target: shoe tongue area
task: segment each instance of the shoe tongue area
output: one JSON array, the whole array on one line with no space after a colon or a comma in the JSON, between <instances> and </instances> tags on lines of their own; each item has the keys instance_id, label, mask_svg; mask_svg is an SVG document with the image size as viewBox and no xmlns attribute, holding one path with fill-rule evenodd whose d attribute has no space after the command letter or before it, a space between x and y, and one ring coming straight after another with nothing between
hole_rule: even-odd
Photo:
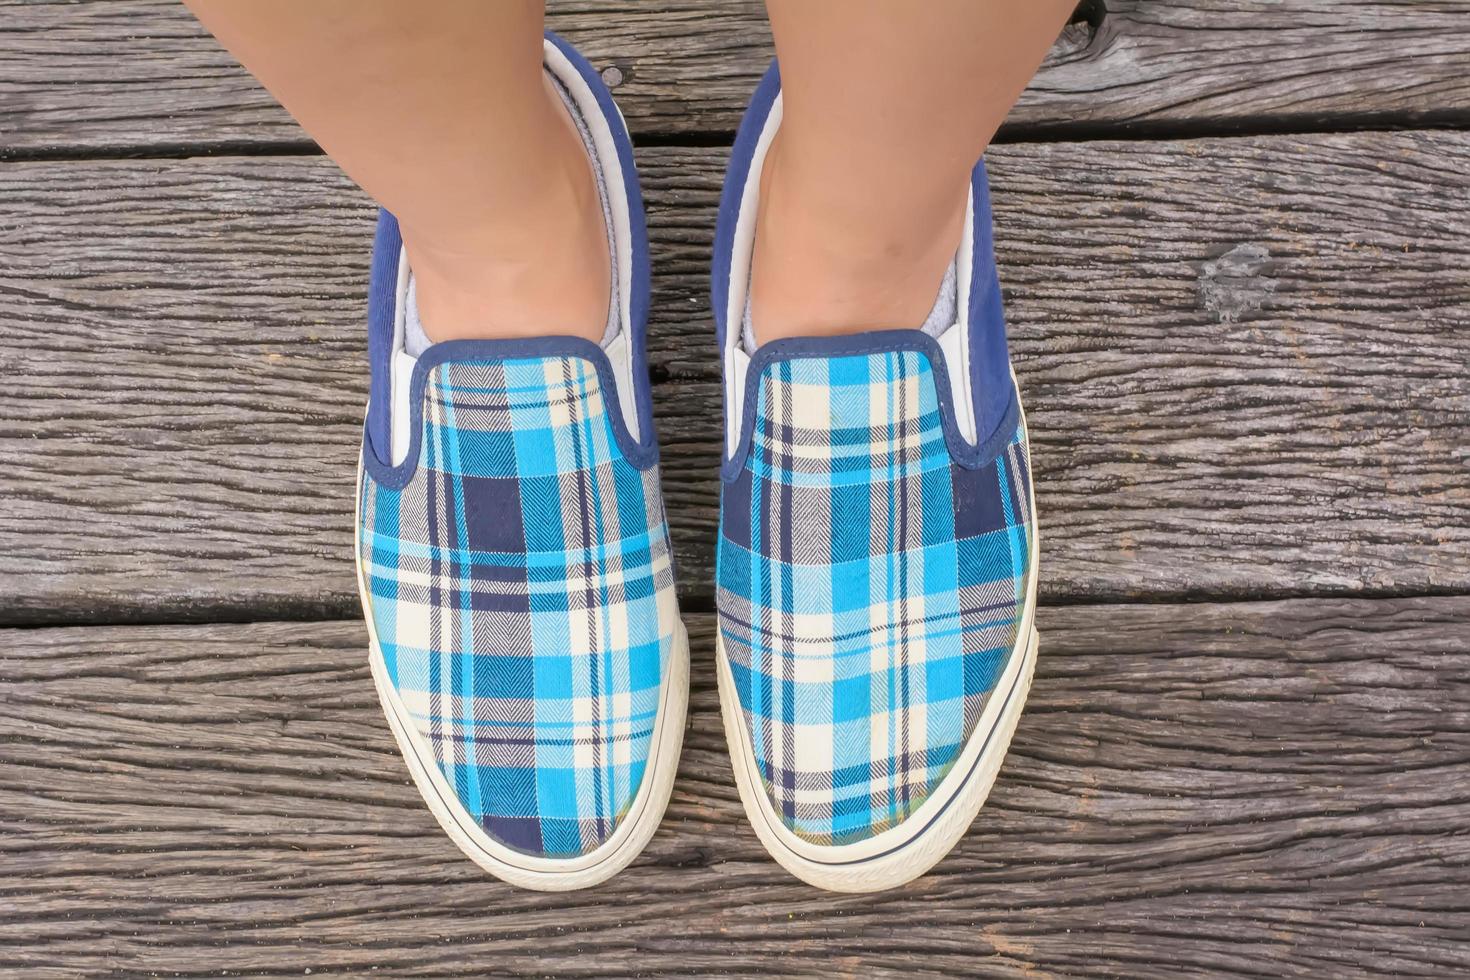
<instances>
[{"instance_id":1,"label":"shoe tongue area","mask_svg":"<svg viewBox=\"0 0 1470 980\"><path fill-rule=\"evenodd\" d=\"M526 341L454 341L431 345L418 359L400 351L394 361L392 429L394 465L408 457L415 426L432 426L469 431L510 433L577 423L599 422L607 411L597 359L607 360L598 347L590 342L555 337Z\"/></svg>"},{"instance_id":2,"label":"shoe tongue area","mask_svg":"<svg viewBox=\"0 0 1470 980\"><path fill-rule=\"evenodd\" d=\"M857 452L895 440L943 438L935 364L930 349L935 342L913 330L900 330L849 337L786 341L771 345L771 355L761 367L755 390L755 440L772 449L823 446Z\"/></svg>"}]
</instances>

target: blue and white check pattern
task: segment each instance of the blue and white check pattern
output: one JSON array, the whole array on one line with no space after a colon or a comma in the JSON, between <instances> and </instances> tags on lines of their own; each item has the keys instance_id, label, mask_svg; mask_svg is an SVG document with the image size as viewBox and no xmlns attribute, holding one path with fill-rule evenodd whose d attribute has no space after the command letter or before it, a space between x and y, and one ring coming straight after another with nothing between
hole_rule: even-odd
<instances>
[{"instance_id":1,"label":"blue and white check pattern","mask_svg":"<svg viewBox=\"0 0 1470 980\"><path fill-rule=\"evenodd\" d=\"M634 467L618 449L595 367L578 356L552 356L436 365L427 376L417 469L400 491L363 476L360 548L372 618L387 674L402 704L460 802L492 838L521 852L558 858L583 854L607 840L628 810L644 777L677 617L669 544L656 466Z\"/></svg>"},{"instance_id":2,"label":"blue and white check pattern","mask_svg":"<svg viewBox=\"0 0 1470 980\"><path fill-rule=\"evenodd\" d=\"M724 487L717 578L720 629L760 774L775 811L791 831L813 844L838 845L860 841L899 824L919 806L958 759L1015 647L1026 588L1032 529L1027 440L1021 425L994 462L971 470L953 462L945 441L933 368L927 356L910 349L884 352L774 360L765 367L758 381L751 444L742 473Z\"/></svg>"}]
</instances>

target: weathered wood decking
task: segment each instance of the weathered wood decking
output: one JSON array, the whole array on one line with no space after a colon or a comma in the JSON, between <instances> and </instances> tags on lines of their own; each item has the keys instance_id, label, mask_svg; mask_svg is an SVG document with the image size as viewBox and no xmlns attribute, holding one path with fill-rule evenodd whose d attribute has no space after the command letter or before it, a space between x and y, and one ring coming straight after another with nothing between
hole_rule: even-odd
<instances>
[{"instance_id":1,"label":"weathered wood decking","mask_svg":"<svg viewBox=\"0 0 1470 980\"><path fill-rule=\"evenodd\" d=\"M552 22L622 77L616 92L637 135L655 246L653 365L668 497L696 651L692 718L671 814L643 858L604 888L563 896L517 892L484 876L445 839L407 781L369 684L350 571L350 488L365 391L362 315L371 209L278 108L171 2L0 3L0 367L0 876L0 974L458 974L903 976L1470 973L1470 162L1470 6L1462 1L1105 0L1069 28L991 154L1002 274L1035 448L1043 547L1043 654L1030 704L990 803L966 841L928 878L878 897L827 896L795 882L769 860L744 822L728 769L713 691L710 588L719 412L705 267L725 144L770 47L758 3L558 3Z\"/></svg>"}]
</instances>

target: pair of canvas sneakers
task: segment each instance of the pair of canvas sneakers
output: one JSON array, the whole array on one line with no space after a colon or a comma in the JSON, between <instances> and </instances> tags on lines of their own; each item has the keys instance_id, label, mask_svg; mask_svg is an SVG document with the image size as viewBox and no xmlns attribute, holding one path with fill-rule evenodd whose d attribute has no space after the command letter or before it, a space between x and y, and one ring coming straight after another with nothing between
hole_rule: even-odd
<instances>
[{"instance_id":1,"label":"pair of canvas sneakers","mask_svg":"<svg viewBox=\"0 0 1470 980\"><path fill-rule=\"evenodd\" d=\"M1035 663L1036 533L1025 424L1008 360L983 166L975 167L958 270L958 316L936 337L916 329L777 341L749 352L742 329L762 160L781 119L780 79L774 65L756 92L734 146L717 224L712 295L723 359L725 426L717 568L717 679L734 774L749 819L772 856L805 882L839 891L871 891L918 877L952 847L977 815L1010 741ZM371 387L358 490L357 570L371 641L371 670L390 725L418 788L447 833L480 866L515 885L546 890L585 887L610 877L638 855L659 824L672 790L685 722L690 667L660 486L644 346L650 273L642 203L627 128L597 72L564 40L547 35L544 64L572 108L605 187L616 316L602 345L571 337L441 342L414 355L405 350L411 278L394 218L380 215L369 298Z\"/></svg>"}]
</instances>

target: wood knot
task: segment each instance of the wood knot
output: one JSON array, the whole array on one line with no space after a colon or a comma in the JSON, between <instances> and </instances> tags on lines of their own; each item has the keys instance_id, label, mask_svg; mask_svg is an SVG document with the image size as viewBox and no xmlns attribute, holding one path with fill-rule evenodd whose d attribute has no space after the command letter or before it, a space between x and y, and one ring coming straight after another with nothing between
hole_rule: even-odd
<instances>
[{"instance_id":1,"label":"wood knot","mask_svg":"<svg viewBox=\"0 0 1470 980\"><path fill-rule=\"evenodd\" d=\"M1218 322L1234 322L1243 316L1261 310L1276 290L1278 282L1266 275L1274 265L1268 250L1259 244L1243 242L1202 265L1198 285L1198 301L1200 308L1214 315Z\"/></svg>"}]
</instances>

